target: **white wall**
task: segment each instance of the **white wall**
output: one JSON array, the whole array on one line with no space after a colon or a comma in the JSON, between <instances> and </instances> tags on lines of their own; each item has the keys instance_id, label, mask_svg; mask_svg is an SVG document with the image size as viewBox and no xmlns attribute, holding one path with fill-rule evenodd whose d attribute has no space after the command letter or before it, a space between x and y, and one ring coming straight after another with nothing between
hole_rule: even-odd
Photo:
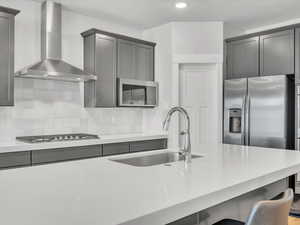
<instances>
[{"instance_id":1,"label":"white wall","mask_svg":"<svg viewBox=\"0 0 300 225\"><path fill-rule=\"evenodd\" d=\"M300 23L300 18L297 18L289 20L273 23L269 23L264 25L253 27L249 29L246 28L242 26L234 25L226 23L225 22L224 31L224 38L228 38L236 36L248 34L263 31L273 29L286 26Z\"/></svg>"},{"instance_id":2,"label":"white wall","mask_svg":"<svg viewBox=\"0 0 300 225\"><path fill-rule=\"evenodd\" d=\"M16 136L54 133L75 132L96 132L101 134L161 131L161 122L167 111L171 107L174 98L172 85L173 57L177 54L221 54L222 48L220 43L222 23L207 23L195 22L183 23L177 22L164 25L143 32L132 27L118 25L104 19L94 18L63 10L62 24L63 30L62 34L63 44L62 54L64 60L78 67L83 67L83 43L80 33L91 28L97 28L140 38L141 37L157 42L156 55L156 79L160 85L160 104L158 108L152 109L87 109L83 107L82 94L83 87L79 84L51 81L16 79L15 98L15 107L0 107L0 133L2 139L12 139ZM16 17L15 38L15 70L36 62L40 60L40 3L28 0L0 0L0 5L22 10Z\"/></svg>"},{"instance_id":3,"label":"white wall","mask_svg":"<svg viewBox=\"0 0 300 225\"><path fill-rule=\"evenodd\" d=\"M267 25L257 27L245 30L245 34L253 33L258 32L260 32L266 30L273 29L286 26L300 23L300 18L296 18L296 19L289 20L280 22L281 23L275 23Z\"/></svg>"},{"instance_id":4,"label":"white wall","mask_svg":"<svg viewBox=\"0 0 300 225\"><path fill-rule=\"evenodd\" d=\"M241 26L229 23L226 23L225 21L224 26L224 39L240 35L245 34L246 30L246 29L243 28L245 27L241 27Z\"/></svg>"},{"instance_id":5,"label":"white wall","mask_svg":"<svg viewBox=\"0 0 300 225\"><path fill-rule=\"evenodd\" d=\"M143 110L139 109L85 109L82 105L82 86L78 83L71 83L52 81L48 81L25 79L16 79L15 92L15 107L0 107L0 134L1 139L14 139L15 136L22 135L28 135L71 132L96 132L102 134L141 132L143 128ZM16 16L15 37L15 70L36 62L40 60L40 3L27 0L0 0L0 5L21 10L21 13ZM120 25L96 18L80 15L73 12L63 10L62 24L63 30L62 36L63 42L63 59L68 62L82 68L83 66L83 43L80 33L91 28L96 28L141 38L142 31L131 27L121 26Z\"/></svg>"},{"instance_id":6,"label":"white wall","mask_svg":"<svg viewBox=\"0 0 300 225\"><path fill-rule=\"evenodd\" d=\"M105 20L86 16L82 15L69 11L63 11L62 22L62 32L63 40L62 44L63 48L63 58L70 63L81 68L83 67L83 40L80 33L87 30L91 28L96 28L102 30L110 31L114 33L118 33L138 38L142 38L142 30L138 30L134 28L122 26Z\"/></svg>"},{"instance_id":7,"label":"white wall","mask_svg":"<svg viewBox=\"0 0 300 225\"><path fill-rule=\"evenodd\" d=\"M172 41L173 49L173 53L176 54L186 54L184 55L191 54L222 54L223 48L222 40L223 34L223 23L221 22L177 22L172 24L173 30L172 28L173 43Z\"/></svg>"},{"instance_id":8,"label":"white wall","mask_svg":"<svg viewBox=\"0 0 300 225\"><path fill-rule=\"evenodd\" d=\"M155 51L155 79L159 84L159 107L149 110L144 110L144 130L155 131L161 131L162 127L162 121L163 117L167 112L167 110L171 107L172 103L172 58L173 54L172 45L172 24L166 24L161 26L144 31L144 37L149 40L157 43Z\"/></svg>"},{"instance_id":9,"label":"white wall","mask_svg":"<svg viewBox=\"0 0 300 225\"><path fill-rule=\"evenodd\" d=\"M144 31L144 37L149 40L157 43L155 56L156 58L156 81L158 81L160 85L160 103L159 107L152 110L144 111L144 129L148 129L152 131L157 131L162 129L162 122L167 112L170 108L178 99L178 90L174 94L174 79L178 79L173 72L174 61L173 60L175 56L184 55L191 55L195 56L204 55L216 55L223 56L223 22L173 22ZM171 130L170 140L171 138L171 144L175 146L177 142L173 133L176 132L177 126L173 122ZM221 94L222 89L218 90Z\"/></svg>"}]
</instances>

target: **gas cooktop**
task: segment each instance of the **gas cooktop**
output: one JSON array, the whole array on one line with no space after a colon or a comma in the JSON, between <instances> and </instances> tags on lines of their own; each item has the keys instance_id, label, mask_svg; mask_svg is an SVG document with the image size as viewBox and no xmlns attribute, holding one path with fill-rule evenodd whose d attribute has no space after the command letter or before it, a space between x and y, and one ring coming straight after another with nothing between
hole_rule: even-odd
<instances>
[{"instance_id":1,"label":"gas cooktop","mask_svg":"<svg viewBox=\"0 0 300 225\"><path fill-rule=\"evenodd\" d=\"M52 142L65 141L83 140L94 139L99 139L98 135L89 134L81 133L77 133L73 134L66 134L48 135L32 136L28 136L16 137L16 139L23 142L32 143Z\"/></svg>"}]
</instances>

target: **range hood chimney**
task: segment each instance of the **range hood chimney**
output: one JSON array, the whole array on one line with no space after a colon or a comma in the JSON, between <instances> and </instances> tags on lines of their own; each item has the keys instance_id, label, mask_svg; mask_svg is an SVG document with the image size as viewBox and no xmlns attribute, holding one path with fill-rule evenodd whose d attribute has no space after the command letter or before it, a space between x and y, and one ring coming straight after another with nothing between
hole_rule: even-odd
<instances>
[{"instance_id":1,"label":"range hood chimney","mask_svg":"<svg viewBox=\"0 0 300 225\"><path fill-rule=\"evenodd\" d=\"M96 80L97 77L67 63L62 60L62 25L61 21L62 15L62 8L61 4L54 2L50 1L46 1L42 3L41 22L41 61L32 65L26 67L19 71L14 75L17 77L27 78L46 79L68 81L76 82L81 81Z\"/></svg>"}]
</instances>

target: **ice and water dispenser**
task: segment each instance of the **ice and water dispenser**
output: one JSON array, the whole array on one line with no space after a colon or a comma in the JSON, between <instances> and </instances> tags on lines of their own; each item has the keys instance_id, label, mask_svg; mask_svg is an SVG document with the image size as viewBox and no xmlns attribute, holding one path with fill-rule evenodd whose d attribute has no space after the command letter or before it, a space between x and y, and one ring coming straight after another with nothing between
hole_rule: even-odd
<instances>
[{"instance_id":1,"label":"ice and water dispenser","mask_svg":"<svg viewBox=\"0 0 300 225\"><path fill-rule=\"evenodd\" d=\"M238 108L231 108L233 109L229 109L229 132L232 133L241 133L242 127L241 129L242 123L242 110Z\"/></svg>"}]
</instances>

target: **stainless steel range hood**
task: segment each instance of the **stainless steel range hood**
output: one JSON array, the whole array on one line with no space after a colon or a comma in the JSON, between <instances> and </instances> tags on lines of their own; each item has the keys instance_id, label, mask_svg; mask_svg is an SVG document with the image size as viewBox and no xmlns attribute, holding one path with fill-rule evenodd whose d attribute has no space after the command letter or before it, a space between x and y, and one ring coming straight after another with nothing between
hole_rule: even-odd
<instances>
[{"instance_id":1,"label":"stainless steel range hood","mask_svg":"<svg viewBox=\"0 0 300 225\"><path fill-rule=\"evenodd\" d=\"M81 81L95 80L98 78L96 76L85 72L82 70L67 63L62 60L62 35L61 37L62 29L62 25L61 21L62 15L62 9L61 4L50 1L46 1L42 3L41 24L41 61L32 65L26 67L19 71L14 75L17 77L27 78L46 79L57 80L70 81L74 82Z\"/></svg>"}]
</instances>

